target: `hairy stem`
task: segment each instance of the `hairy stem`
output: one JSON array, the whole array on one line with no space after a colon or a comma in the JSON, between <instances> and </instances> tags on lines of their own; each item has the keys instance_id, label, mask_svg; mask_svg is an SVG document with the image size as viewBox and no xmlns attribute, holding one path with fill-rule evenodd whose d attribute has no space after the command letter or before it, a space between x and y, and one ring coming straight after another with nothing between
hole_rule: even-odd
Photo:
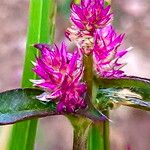
<instances>
[{"instance_id":1,"label":"hairy stem","mask_svg":"<svg viewBox=\"0 0 150 150\"><path fill-rule=\"evenodd\" d=\"M74 127L73 134L74 134L73 139L73 150L87 150L87 138L89 130L90 124L91 126L91 121L87 119L77 116L75 117L76 116L72 117L74 116L68 118L71 119L72 126Z\"/></svg>"},{"instance_id":2,"label":"hairy stem","mask_svg":"<svg viewBox=\"0 0 150 150\"><path fill-rule=\"evenodd\" d=\"M73 143L73 150L87 150L87 137L88 129L90 127L86 127L88 128L77 129L74 128L74 132Z\"/></svg>"}]
</instances>

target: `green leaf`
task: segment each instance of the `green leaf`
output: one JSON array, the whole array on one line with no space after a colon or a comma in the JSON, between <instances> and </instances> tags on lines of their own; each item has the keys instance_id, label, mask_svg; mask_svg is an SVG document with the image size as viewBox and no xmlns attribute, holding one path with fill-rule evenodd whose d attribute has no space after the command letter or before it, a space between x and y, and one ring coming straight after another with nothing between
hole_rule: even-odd
<instances>
[{"instance_id":1,"label":"green leaf","mask_svg":"<svg viewBox=\"0 0 150 150\"><path fill-rule=\"evenodd\" d=\"M122 77L124 78L116 79L105 79L99 78L101 79L95 78L95 83L96 83L98 87L97 96L97 103L100 110L104 110L108 108L109 107L114 107L122 105L128 106L150 111L150 80L148 79L136 77Z\"/></svg>"},{"instance_id":2,"label":"green leaf","mask_svg":"<svg viewBox=\"0 0 150 150\"><path fill-rule=\"evenodd\" d=\"M43 93L43 91L39 89L31 88L25 88L23 89L16 89L0 93L0 125L11 124L27 119L43 117L53 115L58 115L62 114L65 115L69 115L77 117L77 116L81 118L81 117L87 120L87 118L95 122L96 121L103 121L105 118L102 113L91 105L84 109L80 109L74 113L58 113L56 109L56 103L51 101L47 102L41 101L35 98L37 96ZM70 118L72 117L67 116Z\"/></svg>"},{"instance_id":3,"label":"green leaf","mask_svg":"<svg viewBox=\"0 0 150 150\"><path fill-rule=\"evenodd\" d=\"M29 22L28 29L26 49L24 68L22 79L22 86L23 88L28 87L32 87L32 83L28 80L31 79L35 79L37 78L35 74L32 70L33 66L30 62L35 60L35 56L39 55L39 53L36 49L32 47L33 44L38 43L52 43L54 39L55 22L56 6L56 2L53 0L30 0ZM8 149L11 150L33 150L34 148L34 144L36 135L37 123L37 119L34 119L23 122L17 123L13 126L11 135L10 136L9 145Z\"/></svg>"},{"instance_id":4,"label":"green leaf","mask_svg":"<svg viewBox=\"0 0 150 150\"><path fill-rule=\"evenodd\" d=\"M89 103L87 108L85 109L79 109L75 114L88 118L94 122L102 122L106 120L107 120L105 115L102 113L91 104ZM70 121L72 121L71 118Z\"/></svg>"},{"instance_id":5,"label":"green leaf","mask_svg":"<svg viewBox=\"0 0 150 150\"><path fill-rule=\"evenodd\" d=\"M58 114L56 110L56 104L52 102L43 102L39 100L36 99L36 96L42 94L40 93L44 92L38 89L32 89L29 88L25 89L17 89L4 92L0 94L0 125L9 124L10 124L26 119L28 119L36 117L43 117L51 115L55 115Z\"/></svg>"}]
</instances>

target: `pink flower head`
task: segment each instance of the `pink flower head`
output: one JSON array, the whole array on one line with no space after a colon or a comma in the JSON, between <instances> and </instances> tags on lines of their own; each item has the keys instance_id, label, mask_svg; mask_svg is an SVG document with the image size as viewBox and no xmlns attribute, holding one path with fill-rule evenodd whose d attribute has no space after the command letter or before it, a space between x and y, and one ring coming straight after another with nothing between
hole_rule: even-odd
<instances>
[{"instance_id":1,"label":"pink flower head","mask_svg":"<svg viewBox=\"0 0 150 150\"><path fill-rule=\"evenodd\" d=\"M88 55L92 52L93 48L94 39L93 36L91 36L90 32L89 32L85 30L86 31L81 31L81 30L74 26L72 26L66 30L66 35L69 40L75 42L75 43L78 47L79 50L84 54Z\"/></svg>"},{"instance_id":2,"label":"pink flower head","mask_svg":"<svg viewBox=\"0 0 150 150\"><path fill-rule=\"evenodd\" d=\"M124 76L124 72L121 70L120 69L126 64L119 63L119 59L123 57L127 52L130 49L118 50L118 48L122 42L123 38L124 38L124 34L117 35L117 34L114 30L111 25L109 25L102 29L97 30L95 34L95 40L93 53L94 57L95 68L97 73L100 77L104 77L108 78L119 77Z\"/></svg>"},{"instance_id":3,"label":"pink flower head","mask_svg":"<svg viewBox=\"0 0 150 150\"><path fill-rule=\"evenodd\" d=\"M96 29L102 28L108 24L112 19L112 14L110 12L110 6L104 7L104 0L81 0L81 4L79 5L75 5L77 4L72 3L72 9L71 7L72 12L70 17L73 24L81 30L86 30L93 33L95 30Z\"/></svg>"},{"instance_id":4,"label":"pink flower head","mask_svg":"<svg viewBox=\"0 0 150 150\"><path fill-rule=\"evenodd\" d=\"M78 109L86 106L86 104L83 98L84 94L86 91L86 87L85 83L81 82L80 82L82 78L83 72L83 68L81 58L76 50L73 54L67 52L66 47L64 43L62 43L60 50L56 45L53 47L48 46L50 45L44 44L39 44L33 45L42 52L40 57L36 59L36 63L33 63L35 67L34 66L33 71L42 79L36 80L32 80L32 81L36 87L37 86L44 89L45 91L43 94L37 97L39 99L48 101L53 100L57 102L57 108L58 112L66 111L67 112L73 112Z\"/></svg>"},{"instance_id":5,"label":"pink flower head","mask_svg":"<svg viewBox=\"0 0 150 150\"><path fill-rule=\"evenodd\" d=\"M97 29L100 29L104 27L108 24L109 24L112 19L112 15L110 12L110 6L104 7L104 0L82 0L80 5L79 5L72 3L72 9L71 7L72 12L70 18L73 24L71 27L66 30L66 37L71 41L75 42L78 47L81 51L82 53L88 55L92 53L94 41L94 34Z\"/></svg>"}]
</instances>

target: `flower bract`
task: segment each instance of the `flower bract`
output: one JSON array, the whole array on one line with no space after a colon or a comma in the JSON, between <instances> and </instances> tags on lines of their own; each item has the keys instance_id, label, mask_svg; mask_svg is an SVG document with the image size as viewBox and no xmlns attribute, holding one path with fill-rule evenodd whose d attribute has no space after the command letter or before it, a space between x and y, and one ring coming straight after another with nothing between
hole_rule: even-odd
<instances>
[{"instance_id":1,"label":"flower bract","mask_svg":"<svg viewBox=\"0 0 150 150\"><path fill-rule=\"evenodd\" d=\"M126 64L124 63L120 63L119 60L127 53L129 49L124 49L120 50L119 47L122 43L124 36L124 34L117 35L117 34L111 25L109 25L102 29L97 30L95 34L95 39L93 51L93 55L95 68L96 72L100 77L111 78L116 77L120 77L124 76L124 72L120 69Z\"/></svg>"},{"instance_id":2,"label":"flower bract","mask_svg":"<svg viewBox=\"0 0 150 150\"><path fill-rule=\"evenodd\" d=\"M50 47L49 45L45 44L35 44L34 46L41 51L41 56L37 58L35 63L33 63L35 67L34 66L33 71L42 79L36 80L31 80L34 84L36 86L44 89L46 91L41 95L37 96L38 99L46 101L56 101L57 103L57 108L58 112L66 111L67 112L73 112L78 109L81 108L86 107L86 104L84 99L84 95L86 91L86 87L85 83L81 82L82 77L83 73L83 68L81 58L78 52L79 51L74 51L74 53L73 54L68 52L64 43L62 43L61 48L59 48L55 45L54 47Z\"/></svg>"},{"instance_id":3,"label":"flower bract","mask_svg":"<svg viewBox=\"0 0 150 150\"><path fill-rule=\"evenodd\" d=\"M92 33L92 31L93 33L96 29L105 27L112 19L112 13L110 13L110 6L105 7L104 4L104 0L82 0L80 5L79 5L72 3L71 12L72 10L71 16L70 18L74 26L78 27L81 30L86 30Z\"/></svg>"}]
</instances>

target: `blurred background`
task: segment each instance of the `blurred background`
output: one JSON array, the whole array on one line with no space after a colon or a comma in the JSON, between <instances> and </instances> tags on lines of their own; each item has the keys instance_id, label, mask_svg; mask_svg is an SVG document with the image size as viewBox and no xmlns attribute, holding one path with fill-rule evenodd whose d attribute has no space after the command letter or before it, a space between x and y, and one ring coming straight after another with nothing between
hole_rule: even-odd
<instances>
[{"instance_id":1,"label":"blurred background","mask_svg":"<svg viewBox=\"0 0 150 150\"><path fill-rule=\"evenodd\" d=\"M0 71L0 91L6 90L19 87L22 73L26 39L26 34L28 22L28 16L29 0L0 0ZM135 48L127 54L123 61L128 63L124 68L125 72L129 75L139 76L144 77L150 78L150 41L150 0L112 0L112 2L115 19L114 25L120 33L126 33L126 39L125 37L124 47L129 47L131 46ZM111 144L111 150L150 150L150 113L124 107L120 107L119 109L111 111L111 119L114 123L111 123L111 138L110 136ZM72 135L73 135L71 126L65 117L60 116L58 117L48 117L40 120L38 129L36 146L36 150L71 150L72 142ZM56 24L56 30L55 43L57 40L58 44L62 39L69 43L65 38L63 33L69 24L68 20L69 14L69 0L58 0L58 12ZM8 126L0 127L0 150L5 150L5 143L6 143L10 128Z\"/></svg>"}]
</instances>

